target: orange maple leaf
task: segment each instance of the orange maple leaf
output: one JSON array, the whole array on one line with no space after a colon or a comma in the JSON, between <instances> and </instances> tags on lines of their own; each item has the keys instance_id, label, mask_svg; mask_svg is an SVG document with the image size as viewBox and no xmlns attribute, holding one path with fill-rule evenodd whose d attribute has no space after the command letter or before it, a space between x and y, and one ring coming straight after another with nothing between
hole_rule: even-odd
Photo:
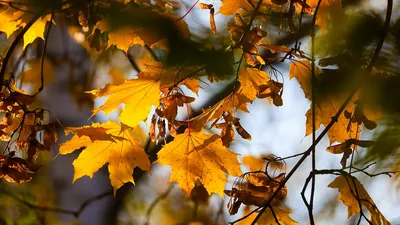
<instances>
[{"instance_id":1,"label":"orange maple leaf","mask_svg":"<svg viewBox=\"0 0 400 225\"><path fill-rule=\"evenodd\" d=\"M253 68L242 68L240 71L238 81L239 79L240 85L241 84L239 89L237 92L244 95L245 96L251 101L253 101L256 97L260 90L261 85L268 84L266 83L270 80L268 74L263 71Z\"/></svg>"},{"instance_id":2,"label":"orange maple leaf","mask_svg":"<svg viewBox=\"0 0 400 225\"><path fill-rule=\"evenodd\" d=\"M370 213L370 219L373 224L377 224L390 225L390 222L386 220L386 219L381 213L363 186L355 177L349 175L343 176L343 175L337 177L334 181L329 184L328 187L333 188L338 188L339 194L337 200L342 200L344 205L348 207L348 217L355 215L360 212L360 208L359 204L361 203L362 206L367 208ZM357 198L360 200L358 202Z\"/></svg>"},{"instance_id":3,"label":"orange maple leaf","mask_svg":"<svg viewBox=\"0 0 400 225\"><path fill-rule=\"evenodd\" d=\"M343 103L348 93L321 93L318 91L315 98L316 109L315 116L315 125L317 130L322 125L327 126L331 122L332 118L337 112L340 107ZM359 131L357 123L349 123L350 121L342 113L338 119L337 123L334 124L328 132L328 136L331 144L337 141L341 143L351 138L351 133L354 137ZM311 67L310 62L306 60L303 60L290 64L290 78L295 77L303 90L306 98L310 100L312 99L311 84L311 73L310 69ZM306 137L312 133L312 112L310 107L306 114L307 119L306 124ZM355 107L355 103L351 102L346 106L346 110L352 112ZM317 79L322 72L316 67L316 73Z\"/></svg>"}]
</instances>

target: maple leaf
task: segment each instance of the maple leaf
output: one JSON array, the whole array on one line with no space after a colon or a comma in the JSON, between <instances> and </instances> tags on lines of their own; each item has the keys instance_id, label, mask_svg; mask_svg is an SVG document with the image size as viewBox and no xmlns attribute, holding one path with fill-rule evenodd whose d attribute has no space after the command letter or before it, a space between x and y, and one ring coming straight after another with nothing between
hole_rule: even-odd
<instances>
[{"instance_id":1,"label":"maple leaf","mask_svg":"<svg viewBox=\"0 0 400 225\"><path fill-rule=\"evenodd\" d=\"M291 210L288 208L284 206L275 206L273 207L276 217L281 225L295 225L298 223L290 217ZM258 220L256 224L261 225L273 225L277 224L275 219L270 209L267 209L261 216ZM251 224L257 216L257 213L253 213L253 214L246 218L247 219L242 220L237 223L239 225L244 225ZM243 217L251 212L251 208L247 206L244 210L243 213Z\"/></svg>"},{"instance_id":2,"label":"maple leaf","mask_svg":"<svg viewBox=\"0 0 400 225\"><path fill-rule=\"evenodd\" d=\"M273 209L276 216L276 217L281 225L295 225L298 223L290 217L291 210L288 208L284 206L274 206ZM258 220L256 224L261 225L275 225L277 224L275 219L270 209L267 209L261 216ZM256 217L258 213L254 213L251 215L243 220L238 222L237 224L240 225L247 225L252 223ZM243 212L243 217L251 212L250 207L246 207Z\"/></svg>"},{"instance_id":3,"label":"maple leaf","mask_svg":"<svg viewBox=\"0 0 400 225\"><path fill-rule=\"evenodd\" d=\"M253 68L242 68L239 72L239 77L238 79L241 85L237 93L243 94L245 96L251 101L253 101L257 96L260 90L260 87L265 84L270 80L268 74L263 71Z\"/></svg>"},{"instance_id":4,"label":"maple leaf","mask_svg":"<svg viewBox=\"0 0 400 225\"><path fill-rule=\"evenodd\" d=\"M317 129L322 125L326 126L331 122L332 118L337 112L347 97L347 93L324 93L316 87L316 93L315 102L316 106L315 119L315 125ZM310 63L307 59L290 64L290 79L295 77L302 89L307 99L312 100L311 78ZM337 123L334 124L328 132L328 136L331 144L337 141L341 143L351 138L350 133L356 135L359 131L357 123L352 123L346 118L344 114L341 114L338 119ZM306 112L307 119L306 124L306 136L312 134L312 111L311 108ZM352 112L355 107L354 102L350 102L345 109ZM321 78L322 79L320 69L315 68L317 80Z\"/></svg>"},{"instance_id":5,"label":"maple leaf","mask_svg":"<svg viewBox=\"0 0 400 225\"><path fill-rule=\"evenodd\" d=\"M147 67L141 71L138 75L139 78L149 79L160 80L161 84L160 85L160 89L164 94L168 94L173 90L178 90L178 86L185 85L188 89L197 94L200 87L200 83L197 77L202 74L198 74L201 70L196 66L189 66L182 68L165 67L161 62L155 61L146 60L142 60L142 64L143 64Z\"/></svg>"},{"instance_id":6,"label":"maple leaf","mask_svg":"<svg viewBox=\"0 0 400 225\"><path fill-rule=\"evenodd\" d=\"M247 0L222 0L222 4L218 12L226 16L233 15L241 8L246 8L251 7Z\"/></svg>"},{"instance_id":7,"label":"maple leaf","mask_svg":"<svg viewBox=\"0 0 400 225\"><path fill-rule=\"evenodd\" d=\"M242 160L243 164L248 167L250 171L261 171L265 169L265 161L261 158L263 157L255 157L251 155L247 155L242 158Z\"/></svg>"},{"instance_id":8,"label":"maple leaf","mask_svg":"<svg viewBox=\"0 0 400 225\"><path fill-rule=\"evenodd\" d=\"M352 176L348 175L344 176L343 175L335 178L336 179L327 186L333 188L337 188L339 192L339 195L337 199L343 201L343 204L348 207L348 218L360 212L360 208L359 204L367 208L370 214L370 220L373 224L377 224L390 225L390 222L386 220L386 219L381 213L363 186L358 180L358 179Z\"/></svg>"},{"instance_id":9,"label":"maple leaf","mask_svg":"<svg viewBox=\"0 0 400 225\"><path fill-rule=\"evenodd\" d=\"M337 22L342 21L345 16L344 10L342 6L342 1L338 0L324 0L323 2L322 0L317 14L316 21L316 25L320 26L322 31L322 33L326 33L327 30L329 25L332 21ZM314 13L311 9L315 9L317 5L319 0L309 0L311 1L307 1L308 6L305 10L305 12L309 12ZM301 11L301 4L303 3L299 3L297 9L298 7L298 11Z\"/></svg>"},{"instance_id":10,"label":"maple leaf","mask_svg":"<svg viewBox=\"0 0 400 225\"><path fill-rule=\"evenodd\" d=\"M180 37L178 38L188 39L190 36L190 32L188 26L184 20L178 20L178 16L167 13L158 13L138 7L129 5L117 10L107 9L107 15L95 25L102 31L108 31L109 45L113 44L122 50L126 52L130 46L137 44L142 46L146 45L152 47L158 46L163 49L168 50L174 38Z\"/></svg>"},{"instance_id":11,"label":"maple leaf","mask_svg":"<svg viewBox=\"0 0 400 225\"><path fill-rule=\"evenodd\" d=\"M71 153L84 147L84 149L73 163L74 169L74 175L73 182L84 176L88 176L92 178L95 172L99 170L104 164L108 163L109 177L114 190L114 196L118 188L119 188L125 183L130 182L135 183L132 176L134 167L138 167L143 170L149 171L150 167L150 162L147 155L144 150L139 141L133 134L132 130L124 124L120 125L112 121L101 124L99 123L94 123L90 126L66 128L65 133L74 133L73 137L61 145L59 151L63 155Z\"/></svg>"},{"instance_id":12,"label":"maple leaf","mask_svg":"<svg viewBox=\"0 0 400 225\"><path fill-rule=\"evenodd\" d=\"M113 44L118 48L126 52L128 51L129 47L136 44L141 46L145 46L145 42L136 34L137 32L134 28L130 27L123 27L125 28L120 28L111 32L108 32L108 39L109 47L112 43ZM110 30L106 27L108 26L100 25L99 24L100 30Z\"/></svg>"},{"instance_id":13,"label":"maple leaf","mask_svg":"<svg viewBox=\"0 0 400 225\"><path fill-rule=\"evenodd\" d=\"M90 91L89 93L98 97L109 96L103 105L93 110L93 115L95 115L101 111L103 111L107 114L115 110L120 104L125 103L125 106L119 118L122 123L134 128L138 123L147 117L152 106L158 106L160 98L160 82L158 81L146 79L131 79L125 81L125 83L118 85L107 85L103 88Z\"/></svg>"},{"instance_id":14,"label":"maple leaf","mask_svg":"<svg viewBox=\"0 0 400 225\"><path fill-rule=\"evenodd\" d=\"M44 33L46 25L46 23L50 20L51 16L52 15L48 15L46 16L38 19L29 29L25 34L24 37L24 48L29 44L33 42L35 39L39 37L39 38L44 39ZM51 21L52 23L54 22L52 21Z\"/></svg>"},{"instance_id":15,"label":"maple leaf","mask_svg":"<svg viewBox=\"0 0 400 225\"><path fill-rule=\"evenodd\" d=\"M223 146L219 136L215 134L206 134L202 132L185 132L185 133L177 135L173 141L164 146L158 154L158 158L157 162L163 165L170 165L172 168L172 174L169 182L175 182L179 185L181 189L190 194L191 190L195 187L195 181L199 178L209 194L213 192L222 196L225 184L227 180L226 173L235 176L241 175L240 165L237 160L237 155L229 150L229 149Z\"/></svg>"},{"instance_id":16,"label":"maple leaf","mask_svg":"<svg viewBox=\"0 0 400 225\"><path fill-rule=\"evenodd\" d=\"M0 13L0 20L3 21L0 25L0 30L6 33L8 37L15 31L20 27L24 27L31 17L30 13L26 13L19 11L15 11L11 8L4 10ZM44 39L44 32L47 21L49 21L52 15L47 15L38 19L28 30L24 35L23 39L24 43L23 48L24 48L29 44L33 42L37 37Z\"/></svg>"}]
</instances>

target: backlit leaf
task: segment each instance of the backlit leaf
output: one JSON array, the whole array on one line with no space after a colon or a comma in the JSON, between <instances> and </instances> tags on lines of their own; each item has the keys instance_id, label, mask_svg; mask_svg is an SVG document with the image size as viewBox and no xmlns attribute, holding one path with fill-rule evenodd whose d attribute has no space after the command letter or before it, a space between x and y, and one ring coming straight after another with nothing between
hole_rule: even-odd
<instances>
[{"instance_id":1,"label":"backlit leaf","mask_svg":"<svg viewBox=\"0 0 400 225\"><path fill-rule=\"evenodd\" d=\"M93 91L88 92L98 97L101 97L110 95L103 105L93 111L93 115L95 115L101 111L103 111L107 114L115 110L120 104L125 103L125 106L119 118L121 122L131 127L135 127L141 121L147 117L152 106L158 106L160 97L160 83L159 81L144 79L131 79L120 85L107 85L102 89L93 90Z\"/></svg>"},{"instance_id":2,"label":"backlit leaf","mask_svg":"<svg viewBox=\"0 0 400 225\"><path fill-rule=\"evenodd\" d=\"M158 154L158 163L165 165L170 165L172 168L171 182L176 182L180 187L182 189L189 194L195 186L195 182L199 178L206 189L209 193L213 192L222 196L226 181L227 181L227 174L237 176L241 174L240 166L237 160L237 155L222 145L219 135L209 135L202 132L185 132L185 133L177 135L173 141L164 146Z\"/></svg>"},{"instance_id":3,"label":"backlit leaf","mask_svg":"<svg viewBox=\"0 0 400 225\"><path fill-rule=\"evenodd\" d=\"M251 7L251 5L245 0L222 0L222 4L220 8L219 13L220 13L226 16L233 15L240 9L238 8Z\"/></svg>"},{"instance_id":4,"label":"backlit leaf","mask_svg":"<svg viewBox=\"0 0 400 225\"><path fill-rule=\"evenodd\" d=\"M315 102L316 106L315 119L315 125L317 130L322 125L326 126L332 121L332 116L336 114L338 110L345 100L348 93L324 93L316 87L316 93ZM290 64L290 78L295 77L303 90L306 98L310 100L312 99L311 78L311 66L309 61L303 60ZM357 123L351 123L350 120L345 117L345 115L341 114L338 119L338 120L331 128L328 132L328 136L331 144L336 141L341 143L351 138L350 134L355 135L359 131ZM306 123L306 137L312 133L312 116L311 105L310 108L306 113L307 120ZM346 108L347 111L353 111L355 104L351 101ZM317 83L322 73L316 68L315 68Z\"/></svg>"},{"instance_id":5,"label":"backlit leaf","mask_svg":"<svg viewBox=\"0 0 400 225\"><path fill-rule=\"evenodd\" d=\"M355 177L347 175L345 176L337 176L334 181L329 184L328 187L333 188L337 188L339 192L339 195L337 199L343 201L343 204L348 207L348 217L358 214L360 212L359 201L363 207L367 208L370 214L370 219L373 224L378 224L389 225L390 223L381 213L361 183ZM360 201L356 200L359 199Z\"/></svg>"},{"instance_id":6,"label":"backlit leaf","mask_svg":"<svg viewBox=\"0 0 400 225\"><path fill-rule=\"evenodd\" d=\"M238 91L238 93L242 94L247 97L250 101L253 101L256 97L258 93L260 90L261 85L266 84L270 80L268 74L263 71L253 68L244 68L240 70L239 77L238 79L241 85Z\"/></svg>"},{"instance_id":7,"label":"backlit leaf","mask_svg":"<svg viewBox=\"0 0 400 225\"><path fill-rule=\"evenodd\" d=\"M75 169L73 182L84 176L93 177L94 173L98 171L104 164L108 163L108 168L110 175L111 184L114 189L114 193L125 183L130 182L135 183L132 176L134 167L138 167L148 172L150 168L150 162L146 153L141 145L139 140L133 135L133 131L125 125L120 125L111 121L102 124L98 123L94 123L90 126L79 127L75 128L66 128L66 133L71 133L75 134L72 138L61 145L59 150L60 154L68 154L84 147L84 149L73 163Z\"/></svg>"},{"instance_id":8,"label":"backlit leaf","mask_svg":"<svg viewBox=\"0 0 400 225\"><path fill-rule=\"evenodd\" d=\"M291 210L286 207L282 206L274 206L273 209L276 216L278 220L281 225L295 225L298 223L290 217ZM275 225L277 224L275 219L270 209L267 209L262 215L259 219L256 224L259 225ZM247 218L237 223L239 225L247 225L252 223L257 215L257 213L254 213ZM246 207L243 213L243 216L246 215L251 212L250 208Z\"/></svg>"}]
</instances>

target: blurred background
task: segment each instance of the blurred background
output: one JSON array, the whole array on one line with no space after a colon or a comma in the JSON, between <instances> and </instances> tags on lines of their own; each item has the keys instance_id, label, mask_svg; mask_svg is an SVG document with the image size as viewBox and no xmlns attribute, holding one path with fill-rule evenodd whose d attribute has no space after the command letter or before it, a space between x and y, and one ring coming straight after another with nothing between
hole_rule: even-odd
<instances>
[{"instance_id":1,"label":"blurred background","mask_svg":"<svg viewBox=\"0 0 400 225\"><path fill-rule=\"evenodd\" d=\"M118 224L122 225L179 224L226 224L243 216L243 208L236 216L229 216L227 206L230 196L221 197L213 194L209 196L201 186L196 187L196 192L188 197L178 186L168 183L171 170L168 166L162 166L156 163L152 165L151 173L145 173L136 167L134 174L135 184L125 184L114 197L105 166L91 178L84 177L72 184L73 172L72 163L79 153L58 156L58 145L54 145L51 152L40 155L39 163L45 166L33 176L32 181L21 184L13 184L0 179L0 224L80 224L107 225ZM84 48L86 43L85 31L75 29L65 26L64 21L58 18L50 31L45 57L48 62L45 67L46 74L54 74L38 97L40 106L51 111L65 127L87 125L94 121L105 121L118 118L118 111L109 115L100 114L88 120L93 107L102 105L105 99L93 99L83 92L102 87L108 83L133 77L139 72L132 66L132 62L151 55L147 49L138 45L130 47L127 57L123 52L111 47L100 56ZM249 113L238 112L234 115L240 118L241 124L253 136L251 141L238 138L232 142L230 149L239 154L240 163L244 157L250 155L258 158L272 154L283 157L303 152L311 145L311 137L305 137L306 113L310 105L296 79L289 79L289 61L274 65L279 72L280 82L284 83L283 106L277 107L264 99L256 99L252 104L248 104ZM400 139L398 112L393 109L393 113L377 122L379 127L373 131L362 130L360 139L374 138L378 143L369 150L360 148L355 160L361 167L371 162L378 162L370 169L371 173L396 169L398 162ZM358 216L347 218L347 207L337 200L338 190L326 187L334 180L334 175L317 176L314 208L316 224L356 224ZM370 177L357 174L357 178L361 181L384 216L394 224L400 224L400 199L398 193L398 178L384 176ZM209 26L209 11L203 10L196 6L183 18L189 26L193 40L219 48L226 46L230 40L226 25L232 18L216 13L215 17L218 34L213 35ZM292 212L291 217L300 224L308 224L308 214L300 195L304 182L311 168L311 163L308 159L287 184L288 194L285 203ZM185 94L197 98L190 108L195 112L214 104L227 95L227 91L231 90L233 78L228 78L221 82L213 83L205 78L198 95L184 89ZM387 67L394 77L398 75L399 48L400 44L399 3L395 1L391 26L391 32L380 58L382 65L389 60ZM266 42L278 43L292 47L296 38L288 24L282 23L266 24L259 22L258 26L275 35L268 35ZM334 155L325 151L330 141L325 137L317 147L317 169L340 168L341 155ZM386 10L386 1L354 1L348 0L341 3L365 8L365 12L375 12L376 19L382 21ZM173 3L178 15L184 15L195 2L187 0ZM37 49L43 49L43 41L37 39L29 48L28 55L42 55ZM144 144L151 152L165 144L160 140L155 143L143 139ZM305 34L301 36L302 50L309 54L310 38ZM339 40L330 39L331 44L319 44L322 52L331 50ZM1 52L4 53L9 44L6 35L2 34ZM30 83L22 80L17 84L23 89L35 88ZM294 158L286 160L287 171L298 161ZM59 130L59 144L69 139ZM218 9L221 3L217 1L204 1ZM231 189L235 178L230 177L225 189ZM149 123L144 121L141 125L144 132L148 132ZM178 118L187 118L186 110L180 110ZM15 61L23 50L20 45L19 54L14 57ZM396 99L396 88L392 96L386 97ZM155 51L162 58L162 51ZM243 165L244 172L249 170ZM267 73L274 72L266 68ZM369 30L368 25L362 28Z\"/></svg>"}]
</instances>

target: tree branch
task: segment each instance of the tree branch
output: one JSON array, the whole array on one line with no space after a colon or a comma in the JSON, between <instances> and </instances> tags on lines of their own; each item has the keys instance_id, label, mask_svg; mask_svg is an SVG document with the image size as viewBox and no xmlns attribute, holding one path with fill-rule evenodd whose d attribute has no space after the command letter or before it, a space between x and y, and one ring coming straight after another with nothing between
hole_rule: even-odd
<instances>
[{"instance_id":1,"label":"tree branch","mask_svg":"<svg viewBox=\"0 0 400 225\"><path fill-rule=\"evenodd\" d=\"M81 205L79 209L75 211L73 210L65 209L54 207L46 207L33 204L22 199L18 197L12 193L6 190L2 187L0 187L0 191L1 189L3 193L9 196L15 200L28 207L33 210L52 212L65 214L69 214L75 217L76 218L78 218L84 210L85 209L92 203L105 197L113 194L113 191L108 191L92 197L88 199Z\"/></svg>"},{"instance_id":2,"label":"tree branch","mask_svg":"<svg viewBox=\"0 0 400 225\"><path fill-rule=\"evenodd\" d=\"M270 204L287 182L293 175L309 155L313 149L325 135L330 129L338 120L339 117L344 110L347 105L351 100L357 92L360 87L355 87L352 91L348 96L342 105L334 116L333 116L331 121L316 139L314 143L305 151L305 153L299 160L293 168L287 175L284 180L283 180L275 191L264 205L259 213L252 223L252 225L255 225L258 220L262 214ZM384 26L384 31L380 40L378 43L373 56L369 64L364 73L365 74L369 74L372 68L378 57L384 42L389 29L390 21L393 5L393 0L387 0L388 2L387 7L387 11Z\"/></svg>"},{"instance_id":3,"label":"tree branch","mask_svg":"<svg viewBox=\"0 0 400 225\"><path fill-rule=\"evenodd\" d=\"M41 92L43 90L44 86L44 68L45 52L47 47L49 35L52 27L52 23L54 15L54 10L53 8L51 15L51 17L49 21L49 25L44 42L44 44L41 61L41 84L40 88L39 88L37 93L34 94L34 96Z\"/></svg>"},{"instance_id":4,"label":"tree branch","mask_svg":"<svg viewBox=\"0 0 400 225\"><path fill-rule=\"evenodd\" d=\"M146 212L146 220L145 225L149 225L151 223L149 223L151 215L152 212L154 208L159 202L167 197L173 188L174 186L174 184L170 184L167 189L167 190L162 193L155 199L154 200L150 205Z\"/></svg>"},{"instance_id":5,"label":"tree branch","mask_svg":"<svg viewBox=\"0 0 400 225\"><path fill-rule=\"evenodd\" d=\"M5 85L4 82L4 78L9 60L11 59L12 54L19 43L23 38L23 37L25 34L36 21L37 20L38 20L47 9L45 9L40 12L34 15L34 17L30 20L16 37L14 41L13 41L4 58L2 64L0 72L0 84L1 86Z\"/></svg>"}]
</instances>

